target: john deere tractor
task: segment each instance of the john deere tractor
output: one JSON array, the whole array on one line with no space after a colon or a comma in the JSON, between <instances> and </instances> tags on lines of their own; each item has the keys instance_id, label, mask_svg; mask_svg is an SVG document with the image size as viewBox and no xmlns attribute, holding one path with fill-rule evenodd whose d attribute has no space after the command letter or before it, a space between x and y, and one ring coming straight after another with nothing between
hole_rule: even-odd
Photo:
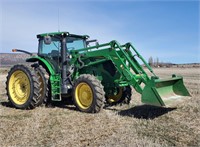
<instances>
[{"instance_id":1,"label":"john deere tractor","mask_svg":"<svg viewBox=\"0 0 200 147\"><path fill-rule=\"evenodd\" d=\"M41 105L41 104L56 101L61 101L64 99L72 99L77 109L83 112L95 113L100 111L104 105L104 104L111 105L122 103L129 103L132 96L131 87L141 94L141 99L143 103L159 106L167 106L168 103L173 102L178 99L190 95L183 83L183 78L180 76L172 75L172 77L165 79L161 79L155 75L152 69L134 47L130 42L123 45L114 40L108 43L102 44L98 44L95 40L89 40L89 36L85 35L79 35L71 34L68 32L56 32L36 35L39 41L38 52L36 56L26 51L18 49L13 49L13 52L23 52L31 55L31 57L25 60L31 64L26 65L14 65L10 70L7 77L6 87L8 98L12 105L17 108L24 109L31 109ZM144 69L144 67L151 72L151 76L148 76ZM97 43L91 47L91 43L93 44Z\"/></svg>"}]
</instances>

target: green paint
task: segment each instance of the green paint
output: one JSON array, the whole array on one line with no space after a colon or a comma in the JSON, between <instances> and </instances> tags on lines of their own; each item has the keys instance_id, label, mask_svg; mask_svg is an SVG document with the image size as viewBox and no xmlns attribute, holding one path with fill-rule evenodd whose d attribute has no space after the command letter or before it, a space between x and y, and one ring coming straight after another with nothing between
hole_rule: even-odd
<instances>
[{"instance_id":1,"label":"green paint","mask_svg":"<svg viewBox=\"0 0 200 147\"><path fill-rule=\"evenodd\" d=\"M37 56L33 56L30 58L28 58L27 57L26 62L34 62L38 61L43 63L47 68L51 75L55 75L55 70L51 63L50 63L45 59L41 57Z\"/></svg>"}]
</instances>

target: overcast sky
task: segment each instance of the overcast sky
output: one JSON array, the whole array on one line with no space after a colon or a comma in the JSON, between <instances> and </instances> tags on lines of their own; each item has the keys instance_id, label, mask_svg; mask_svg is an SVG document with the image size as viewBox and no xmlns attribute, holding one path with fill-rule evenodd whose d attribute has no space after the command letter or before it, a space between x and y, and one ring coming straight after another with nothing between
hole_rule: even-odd
<instances>
[{"instance_id":1,"label":"overcast sky","mask_svg":"<svg viewBox=\"0 0 200 147\"><path fill-rule=\"evenodd\" d=\"M75 34L87 34L93 39L98 39L100 44L113 40L117 40L122 44L131 41L138 51L143 55L146 60L151 56L154 58L158 57L160 61L176 63L189 63L200 62L200 53L199 36L200 32L199 27L200 22L199 17L200 11L199 13L200 2L191 0L185 1L161 1L111 0L62 0L0 0L0 53L10 53L12 48L18 48L30 51L31 52L37 52L38 40L37 42L36 34L48 32L63 31L68 31Z\"/></svg>"}]
</instances>

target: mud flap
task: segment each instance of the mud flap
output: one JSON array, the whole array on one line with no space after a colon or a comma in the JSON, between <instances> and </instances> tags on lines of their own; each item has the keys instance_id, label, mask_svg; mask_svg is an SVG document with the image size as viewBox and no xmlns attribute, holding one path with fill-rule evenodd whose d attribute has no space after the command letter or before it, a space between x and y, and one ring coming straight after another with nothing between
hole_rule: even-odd
<instances>
[{"instance_id":1,"label":"mud flap","mask_svg":"<svg viewBox=\"0 0 200 147\"><path fill-rule=\"evenodd\" d=\"M148 104L158 106L172 106L170 105L176 102L174 101L178 101L181 99L190 95L183 82L183 78L179 76L179 77L172 75L172 78L164 79L159 79L151 78L151 80L149 80L143 90L142 95L142 102Z\"/></svg>"}]
</instances>

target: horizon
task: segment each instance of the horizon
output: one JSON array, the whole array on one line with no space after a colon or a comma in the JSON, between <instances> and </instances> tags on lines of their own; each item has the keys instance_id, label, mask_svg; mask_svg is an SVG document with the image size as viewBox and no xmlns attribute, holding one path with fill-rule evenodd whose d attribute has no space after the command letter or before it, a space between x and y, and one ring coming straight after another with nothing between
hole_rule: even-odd
<instances>
[{"instance_id":1,"label":"horizon","mask_svg":"<svg viewBox=\"0 0 200 147\"><path fill-rule=\"evenodd\" d=\"M185 64L185 65L190 65L190 64L200 64L200 62L193 62L193 63L172 63L172 62L159 61L158 63L160 63L160 64L174 64L174 65L182 65L183 64L184 65ZM25 53L22 53L22 52L10 52L10 53L0 53L0 56L1 54L16 54L17 55L17 54L20 54L21 55L21 54L28 55L28 54ZM34 54L37 54L37 52L30 52ZM156 58L153 58L153 61L156 61ZM146 60L148 62L148 60ZM142 65L143 63L141 63ZM0 62L1 63L1 61ZM1 57L1 56L0 57Z\"/></svg>"},{"instance_id":2,"label":"horizon","mask_svg":"<svg viewBox=\"0 0 200 147\"><path fill-rule=\"evenodd\" d=\"M27 2L14 0L2 0L0 3L1 12L0 10L0 33L0 53L11 53L11 48L18 48L32 52L37 52L38 41L35 35L48 32L56 32L56 30L67 31L74 34L89 35L91 39L97 39L100 44L108 42L112 40L116 40L123 44L127 42L132 42L135 47L142 56L147 60L152 56L154 58L159 58L160 62L169 62L177 64L190 63L200 63L200 40L199 36L200 32L199 27L199 11L200 1L194 1L134 1L129 0L123 1L119 0L101 1L95 1L89 0L82 2L78 0L74 1L70 0L66 1L60 0L57 1L53 0L40 1L36 0L31 0Z\"/></svg>"}]
</instances>

